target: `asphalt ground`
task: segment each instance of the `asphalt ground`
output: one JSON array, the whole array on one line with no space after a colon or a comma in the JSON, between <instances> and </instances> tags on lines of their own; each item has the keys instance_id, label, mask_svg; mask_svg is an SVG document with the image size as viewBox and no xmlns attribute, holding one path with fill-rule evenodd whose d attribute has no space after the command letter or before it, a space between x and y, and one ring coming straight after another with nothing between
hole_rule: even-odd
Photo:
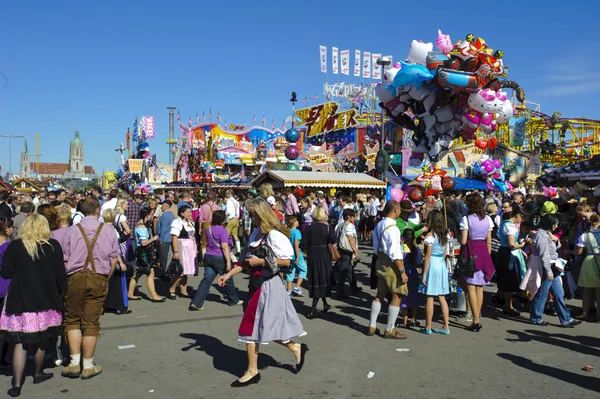
<instances>
[{"instance_id":1,"label":"asphalt ground","mask_svg":"<svg viewBox=\"0 0 600 399\"><path fill-rule=\"evenodd\" d=\"M387 340L377 336L369 337L364 334L368 321L373 292L368 286L368 263L372 254L366 247L361 247L362 261L356 270L364 292L342 301L331 300L332 310L318 319L308 320L304 317L310 309L310 299L294 297L293 301L308 334L298 340L309 345L305 368L297 376L293 371L294 357L287 349L274 343L260 346L259 364L262 380L259 384L235 389L229 385L244 373L247 364L245 346L236 340L242 313L241 306L229 306L217 289L213 287L201 312L188 312L189 300L183 298L156 304L146 300L131 302L129 315L106 314L101 318L102 334L94 361L104 367L104 373L88 381L66 379L60 376L60 367L46 370L56 373L54 378L39 385L32 385L31 369L24 385L21 398L181 398L224 398L241 397L267 399L276 398L520 398L600 398L600 342L598 323L584 323L574 329L561 328L556 317L547 316L550 326L545 327L529 325L526 312L520 317L505 316L490 299L495 287L487 287L482 320L483 329L478 333L463 330L467 324L455 315L451 315L450 336L421 334L414 328L406 340ZM242 274L234 278L242 300L247 298L247 281ZM11 369L5 369L0 396L10 387ZM379 328L383 329L387 317L385 305L379 318ZM190 287L197 287L201 279L202 269L199 276L190 279ZM156 280L160 291L165 292L167 285ZM142 277L140 294L147 292ZM580 301L569 301L569 305L580 306ZM595 367L592 371L581 370L587 365ZM118 349L125 345L136 345L128 349ZM435 319L441 318L437 306Z\"/></svg>"}]
</instances>

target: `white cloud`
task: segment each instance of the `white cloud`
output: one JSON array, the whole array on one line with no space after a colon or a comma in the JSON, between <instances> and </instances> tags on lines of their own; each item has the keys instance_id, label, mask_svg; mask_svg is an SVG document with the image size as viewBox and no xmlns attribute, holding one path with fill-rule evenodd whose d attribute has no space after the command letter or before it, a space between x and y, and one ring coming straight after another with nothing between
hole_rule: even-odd
<instances>
[{"instance_id":1,"label":"white cloud","mask_svg":"<svg viewBox=\"0 0 600 399\"><path fill-rule=\"evenodd\" d=\"M593 92L597 92L600 88L600 82L580 81L572 81L571 80L572 84L566 84L549 86L536 93L538 94L549 95L571 95L584 94Z\"/></svg>"},{"instance_id":2,"label":"white cloud","mask_svg":"<svg viewBox=\"0 0 600 399\"><path fill-rule=\"evenodd\" d=\"M544 63L540 68L539 82L542 86L536 94L569 96L595 92L600 89L600 82L597 81L597 72L593 60L589 55L588 50L566 56L561 60Z\"/></svg>"}]
</instances>

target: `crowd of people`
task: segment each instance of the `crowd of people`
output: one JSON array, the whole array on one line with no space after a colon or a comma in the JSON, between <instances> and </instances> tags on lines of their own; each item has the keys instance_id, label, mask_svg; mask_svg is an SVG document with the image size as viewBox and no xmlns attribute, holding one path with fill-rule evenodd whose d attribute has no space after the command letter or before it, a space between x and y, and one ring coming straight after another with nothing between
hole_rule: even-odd
<instances>
[{"instance_id":1,"label":"crowd of people","mask_svg":"<svg viewBox=\"0 0 600 399\"><path fill-rule=\"evenodd\" d=\"M20 395L28 353L35 361L34 383L41 383L54 375L44 372L44 361L50 356L65 377L89 379L102 373L102 366L93 363L101 316L105 311L124 316L132 312L130 302L146 299L156 304L185 297L189 311L204 311L208 293L216 277L228 304L245 309L237 338L247 346L248 371L231 385L241 387L260 381L256 362L259 345L272 341L285 345L294 355L297 371L302 370L308 346L291 341L306 334L290 297L311 297L312 303L307 319L320 318L319 301L325 314L331 309L332 290L340 301L361 293L355 270L362 256L372 254L370 288L376 289L366 335L405 340L409 329L417 327L422 334L450 335L448 298L453 277L467 298L467 311L463 316L466 331L480 332L482 328L484 287L495 279L498 289L493 298L508 317L519 317L528 303L529 322L546 327L545 314L556 314L562 327L574 327L591 316L600 299L600 216L593 211L595 197L587 193L563 194L554 199L529 192L522 187L504 196L495 192L456 192L424 198L421 202L387 200L379 193L338 193L334 196L316 190L300 197L291 187L277 193L266 183L258 191L210 193L202 196L186 191L180 193L159 189L147 194L93 188L87 192L48 191L31 196L0 192L0 297L3 303L0 324L4 337L0 365L7 367L11 347L13 375L9 396ZM241 300L232 277L245 270L249 276L248 300ZM564 298L582 298L582 313L573 319ZM188 277L198 275L201 266L204 276L194 293L188 290ZM378 316L387 300L387 319L383 333L377 328ZM433 328L436 299L441 313L441 328ZM139 291L145 275L147 295ZM424 324L419 320L420 308L424 308Z\"/></svg>"}]
</instances>

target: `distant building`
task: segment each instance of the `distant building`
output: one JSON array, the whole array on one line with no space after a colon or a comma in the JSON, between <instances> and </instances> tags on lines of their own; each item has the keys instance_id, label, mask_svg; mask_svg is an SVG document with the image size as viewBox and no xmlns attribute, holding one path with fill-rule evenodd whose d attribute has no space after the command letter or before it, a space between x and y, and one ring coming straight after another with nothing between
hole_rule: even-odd
<instances>
[{"instance_id":1,"label":"distant building","mask_svg":"<svg viewBox=\"0 0 600 399\"><path fill-rule=\"evenodd\" d=\"M24 145L24 150L21 154L20 174L20 178L44 180L52 179L71 180L96 181L98 177L93 168L84 164L84 146L82 140L80 139L78 130L76 128L74 136L70 143L69 159L69 163L53 163L39 162L39 171L35 162L31 162L26 139Z\"/></svg>"}]
</instances>

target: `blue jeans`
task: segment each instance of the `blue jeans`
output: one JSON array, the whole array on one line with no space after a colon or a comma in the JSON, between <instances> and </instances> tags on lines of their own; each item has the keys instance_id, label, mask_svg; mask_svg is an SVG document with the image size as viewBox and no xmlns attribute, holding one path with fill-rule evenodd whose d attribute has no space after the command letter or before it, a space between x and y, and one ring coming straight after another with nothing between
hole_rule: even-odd
<instances>
[{"instance_id":1,"label":"blue jeans","mask_svg":"<svg viewBox=\"0 0 600 399\"><path fill-rule=\"evenodd\" d=\"M564 301L564 292L561 277L555 277L552 281L545 279L542 283L540 288L531 302L530 309L530 321L533 323L538 323L543 321L543 315L545 304L548 298L548 293L551 288L554 298L554 305L561 324L562 326L569 324L573 320L568 309Z\"/></svg>"},{"instance_id":2,"label":"blue jeans","mask_svg":"<svg viewBox=\"0 0 600 399\"><path fill-rule=\"evenodd\" d=\"M202 307L211 286L217 275L222 275L226 273L226 266L224 258L220 256L204 255L204 276L191 303L198 307ZM238 303L239 299L234 284L233 279L228 279L225 284L225 288L230 301L234 304Z\"/></svg>"}]
</instances>

